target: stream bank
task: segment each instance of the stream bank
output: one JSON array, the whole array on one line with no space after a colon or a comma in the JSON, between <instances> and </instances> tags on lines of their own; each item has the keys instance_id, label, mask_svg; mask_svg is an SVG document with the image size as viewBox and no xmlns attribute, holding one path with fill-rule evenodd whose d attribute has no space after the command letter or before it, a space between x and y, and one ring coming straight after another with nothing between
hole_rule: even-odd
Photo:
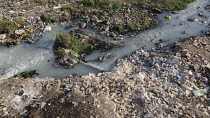
<instances>
[{"instance_id":1,"label":"stream bank","mask_svg":"<svg viewBox=\"0 0 210 118\"><path fill-rule=\"evenodd\" d=\"M62 79L66 77L70 74L80 74L97 73L103 71L107 71L111 70L117 59L124 57L124 56L137 50L142 47L145 47L146 50L150 50L158 45L159 48L172 45L177 41L185 40L195 35L205 35L204 33L209 30L209 15L209 10L204 8L208 5L209 1L203 0L204 1L199 1L189 4L188 8L180 11L176 14L169 12L165 12L156 16L159 21L158 27L148 30L144 31L138 34L134 32L129 34L121 35L116 38L112 37L108 37L105 35L101 35L97 29L96 31L90 27L83 28L83 33L90 37L98 39L105 42L110 43L121 45L121 47L110 50L106 52L94 51L90 56L86 56L85 60L96 60L100 55L101 57L107 53L109 53L113 56L111 56L102 62L95 62L79 63L75 68L71 69L54 68L52 65L54 64L54 58L53 47L55 39L54 35L59 31L65 32L67 33L72 30L76 29L80 29L80 24L84 22L84 18L68 23L75 26L68 30L65 29L65 23L57 27L53 28L51 32L47 32L40 39L37 43L33 44L21 44L14 47L8 49L8 48L1 46L0 56L5 58L0 58L1 64L1 68L3 68L5 73L0 76L2 78L8 78L18 73L31 70L37 70L40 78L47 77L53 77ZM166 15L171 16L170 20L165 19ZM188 21L189 18L193 18L195 21ZM198 15L202 13L205 17Z\"/></svg>"},{"instance_id":2,"label":"stream bank","mask_svg":"<svg viewBox=\"0 0 210 118\"><path fill-rule=\"evenodd\" d=\"M209 55L210 38L198 36L190 37L196 35L204 35L203 33L209 30L209 10L204 8L210 2L203 0L190 4L188 8L179 12L178 14L172 14L168 12L158 15L160 23L158 27L141 33L132 37L129 35L124 35L124 40L113 40L113 38L99 35L88 27L83 30L89 36L123 45L123 48L112 49L110 52L114 55L102 63L92 62L84 63L83 67L79 64L77 69L71 71L63 69L52 71L52 65L54 56L52 47L54 43L55 37L53 37L53 32L47 32L36 44L30 45L21 44L8 49L0 47L1 49L0 56L5 58L0 58L1 62L5 62L0 66L6 68L10 67L1 78L6 78L16 73L35 68L39 70L40 78L34 78L22 79L18 78L10 79L4 79L0 80L0 117L53 117L69 117L73 116L90 117L140 117L144 118L155 117L177 117L184 118L189 117L204 118L208 118L210 114L209 84L210 72ZM86 59L93 59L101 54L96 51ZM102 70L110 70L110 71L96 73L95 68L99 68ZM171 16L169 21L164 19L166 15ZM175 42L179 42L173 48L169 47ZM65 27L61 25L57 30L64 29ZM200 13L207 15L207 17L200 16ZM72 71L79 74L75 74L69 75ZM187 40L179 43L183 38ZM112 68L111 70L110 65L116 65ZM95 67L92 72L90 67ZM84 72L90 73L83 76ZM61 80L55 78L66 78ZM79 24L77 26L73 28L79 28ZM53 30L56 32L56 28Z\"/></svg>"},{"instance_id":3,"label":"stream bank","mask_svg":"<svg viewBox=\"0 0 210 118\"><path fill-rule=\"evenodd\" d=\"M85 118L90 117L103 117L107 118L114 117L118 118L123 117L178 117L183 118L187 117L204 118L208 118L210 114L209 84L210 72L209 51L210 41L210 37L194 37L184 42L178 42L174 48L167 48L160 50L154 50L149 52L142 49L138 50L116 62L116 66L109 72L105 72L96 74L91 73L87 75L72 75L62 80L51 78L17 79L5 79L0 81L1 101L1 116L32 117L52 117L50 116L63 117L80 116Z\"/></svg>"}]
</instances>

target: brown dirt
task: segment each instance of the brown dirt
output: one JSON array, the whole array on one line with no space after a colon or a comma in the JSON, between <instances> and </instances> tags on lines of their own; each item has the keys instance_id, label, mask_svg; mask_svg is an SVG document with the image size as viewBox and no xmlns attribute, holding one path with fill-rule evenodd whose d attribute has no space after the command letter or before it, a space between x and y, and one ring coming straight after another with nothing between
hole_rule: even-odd
<instances>
[{"instance_id":1,"label":"brown dirt","mask_svg":"<svg viewBox=\"0 0 210 118\"><path fill-rule=\"evenodd\" d=\"M193 63L191 64L197 64L202 65L206 62L203 61L210 62L210 37L206 37L194 36L195 37L191 37L190 39L183 42L178 42L176 45L175 51L176 49L180 50L187 49L189 53L187 58Z\"/></svg>"}]
</instances>

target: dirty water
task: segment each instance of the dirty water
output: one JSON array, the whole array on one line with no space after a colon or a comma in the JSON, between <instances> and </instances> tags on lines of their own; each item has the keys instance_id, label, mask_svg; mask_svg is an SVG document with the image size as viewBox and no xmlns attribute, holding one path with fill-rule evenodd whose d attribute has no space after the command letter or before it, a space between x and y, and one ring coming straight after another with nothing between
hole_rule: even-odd
<instances>
[{"instance_id":1,"label":"dirty water","mask_svg":"<svg viewBox=\"0 0 210 118\"><path fill-rule=\"evenodd\" d=\"M192 36L199 35L203 35L202 31L208 31L210 26L209 24L210 18L210 11L205 10L205 6L210 4L209 0L197 0L197 2L190 3L187 9L179 11L179 14L173 14L170 12L166 12L158 15L157 18L159 20L159 24L156 28L142 32L136 36L124 35L124 41L120 40L113 40L113 38L102 36L98 34L94 31L90 29L86 28L83 32L89 36L94 37L108 42L123 45L119 48L114 48L106 52L95 51L90 55L85 58L88 59L94 59L107 53L111 53L113 55L107 59L103 62L97 62L81 63L77 64L75 68L70 69L58 68L53 68L54 61L53 46L55 39L54 35L59 31L63 31L64 26L60 26L53 29L53 31L45 33L45 34L37 43L33 44L21 44L11 48L8 48L4 46L0 46L0 68L3 68L5 73L0 76L1 80L2 79L8 78L20 72L32 70L36 70L40 75L37 77L43 78L45 77L64 78L71 74L80 74L97 73L103 71L109 71L112 67L117 59L121 58L126 55L144 46L148 50L157 46L155 44L161 39L167 42L163 44L168 45L172 44L176 41L181 41L186 39ZM163 17L167 15L171 15L171 20L167 20ZM195 18L195 21L193 22L186 20L189 18ZM202 17L197 14L200 13L206 15L206 17ZM201 21L207 21L207 23L202 23ZM64 32L70 32L67 30Z\"/></svg>"}]
</instances>

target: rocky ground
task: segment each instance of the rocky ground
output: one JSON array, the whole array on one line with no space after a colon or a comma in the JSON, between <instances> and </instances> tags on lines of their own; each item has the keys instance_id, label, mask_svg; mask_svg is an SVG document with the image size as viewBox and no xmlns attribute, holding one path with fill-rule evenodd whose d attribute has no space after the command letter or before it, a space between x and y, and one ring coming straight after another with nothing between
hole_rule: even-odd
<instances>
[{"instance_id":1,"label":"rocky ground","mask_svg":"<svg viewBox=\"0 0 210 118\"><path fill-rule=\"evenodd\" d=\"M9 47L25 42L28 43L34 43L40 39L44 35L43 32L50 31L55 24L61 22L65 22L68 26L65 28L70 28L77 25L82 29L89 27L95 30L102 35L115 38L115 40L123 38L121 34L126 33L133 31L143 31L152 28L156 26L158 22L154 19L152 14L148 10L137 5L133 5L129 3L124 3L122 8L118 9L83 9L83 5L80 1L71 1L65 2L65 4L60 5L55 5L49 4L45 6L40 6L36 3L29 1L30 2L24 1L14 2L10 1L0 2L0 11L2 11L0 14L0 26L1 24L1 20L5 19L15 23L13 27L19 24L14 19L21 19L24 25L18 26L14 32L9 33L6 31L10 28L0 28L0 45L5 45L5 44ZM64 49L68 52L64 55L59 54L57 49L54 50L58 64L66 66L68 68L74 67L75 64L78 63L79 57L83 57L80 55L84 55L86 48L79 52L75 51L77 49L64 47L60 46L59 48L60 52L65 52ZM71 21L73 19L79 19L82 23L67 23L67 22ZM54 45L66 45L68 41L57 44L58 42L57 40ZM82 44L84 40L81 40L81 37L76 40L80 40L81 44ZM37 37L38 35L39 39L35 39L32 37ZM99 59L99 61L103 61L105 59ZM89 43L88 45L92 46L93 44ZM58 67L57 63L54 67ZM73 54L67 54L71 52Z\"/></svg>"},{"instance_id":2,"label":"rocky ground","mask_svg":"<svg viewBox=\"0 0 210 118\"><path fill-rule=\"evenodd\" d=\"M122 33L126 33L132 31L142 31L156 26L158 22L156 21L147 9L141 7L136 5L126 4L120 9L112 10L114 9L108 9L104 10L100 9L83 9L81 2L71 1L67 2L61 5L52 5L40 6L36 3L32 2L22 1L16 2L7 1L3 2L0 2L0 7L1 5L0 12L1 10L0 16L0 20L6 19L15 23L15 19L20 19L27 22L29 24L24 24L24 26L19 27L20 24L16 23L18 27L16 35L29 34L26 31L30 30L31 35L30 33L30 39L34 33L45 31L46 26L50 27L51 23L66 22L76 18L80 18L83 23L79 24L82 29L87 27L91 27L95 29L102 34L107 36L116 37ZM7 42L7 40L11 40L10 34L5 35L0 32L0 41L3 44ZM23 38L19 36L18 38ZM0 31L2 30L4 29L0 29ZM19 33L19 29L21 32Z\"/></svg>"},{"instance_id":3,"label":"rocky ground","mask_svg":"<svg viewBox=\"0 0 210 118\"><path fill-rule=\"evenodd\" d=\"M210 71L210 53L209 49L210 43L210 37L203 37L195 36L184 42L178 42L173 49L155 50L148 52L141 49L122 59L118 60L115 67L109 72L105 72L96 74L82 75L70 75L69 77L62 80L58 80L51 78L45 78L41 79L37 78L33 79L8 79L0 81L1 100L0 113L1 117L15 116L20 117L71 117L98 118L139 117L147 118L158 117L170 117L189 118L193 117L200 118L208 118L210 113L209 85Z\"/></svg>"}]
</instances>

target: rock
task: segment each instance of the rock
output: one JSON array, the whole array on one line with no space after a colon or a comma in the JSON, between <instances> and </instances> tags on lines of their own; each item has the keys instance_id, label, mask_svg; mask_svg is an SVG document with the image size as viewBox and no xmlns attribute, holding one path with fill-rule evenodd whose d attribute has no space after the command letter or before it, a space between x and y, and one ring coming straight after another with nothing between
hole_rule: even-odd
<instances>
[{"instance_id":1,"label":"rock","mask_svg":"<svg viewBox=\"0 0 210 118\"><path fill-rule=\"evenodd\" d=\"M116 36L117 38L117 34L113 32L111 32L111 36L115 38Z\"/></svg>"},{"instance_id":2,"label":"rock","mask_svg":"<svg viewBox=\"0 0 210 118\"><path fill-rule=\"evenodd\" d=\"M198 16L203 17L208 17L206 15L202 13L198 13Z\"/></svg>"},{"instance_id":3,"label":"rock","mask_svg":"<svg viewBox=\"0 0 210 118\"><path fill-rule=\"evenodd\" d=\"M70 57L70 56L66 54L64 55L63 55L59 57L56 58L57 63L61 64L62 66L66 66L71 68L75 66L74 65L78 63L79 62L71 58Z\"/></svg>"},{"instance_id":4,"label":"rock","mask_svg":"<svg viewBox=\"0 0 210 118\"><path fill-rule=\"evenodd\" d=\"M145 76L145 74L143 73L139 73L139 78L142 80L144 80Z\"/></svg>"},{"instance_id":5,"label":"rock","mask_svg":"<svg viewBox=\"0 0 210 118\"><path fill-rule=\"evenodd\" d=\"M3 75L4 73L4 69L2 68L0 68L0 75Z\"/></svg>"},{"instance_id":6,"label":"rock","mask_svg":"<svg viewBox=\"0 0 210 118\"><path fill-rule=\"evenodd\" d=\"M85 23L80 23L80 28L84 29L85 28L87 24Z\"/></svg>"},{"instance_id":7,"label":"rock","mask_svg":"<svg viewBox=\"0 0 210 118\"><path fill-rule=\"evenodd\" d=\"M210 5L209 5L205 7L206 10L210 10Z\"/></svg>"},{"instance_id":8,"label":"rock","mask_svg":"<svg viewBox=\"0 0 210 118\"><path fill-rule=\"evenodd\" d=\"M109 31L110 27L109 29L109 26L105 26L104 30L107 31Z\"/></svg>"},{"instance_id":9,"label":"rock","mask_svg":"<svg viewBox=\"0 0 210 118\"><path fill-rule=\"evenodd\" d=\"M178 11L172 11L173 14L178 14Z\"/></svg>"},{"instance_id":10,"label":"rock","mask_svg":"<svg viewBox=\"0 0 210 118\"><path fill-rule=\"evenodd\" d=\"M191 21L193 21L191 22L195 21L195 18L189 18L186 20Z\"/></svg>"},{"instance_id":11,"label":"rock","mask_svg":"<svg viewBox=\"0 0 210 118\"><path fill-rule=\"evenodd\" d=\"M102 62L108 58L112 55L111 53L107 53L102 56L99 56L98 59L98 61Z\"/></svg>"},{"instance_id":12,"label":"rock","mask_svg":"<svg viewBox=\"0 0 210 118\"><path fill-rule=\"evenodd\" d=\"M163 13L163 11L157 8L153 8L152 11L152 12L157 13Z\"/></svg>"},{"instance_id":13,"label":"rock","mask_svg":"<svg viewBox=\"0 0 210 118\"><path fill-rule=\"evenodd\" d=\"M106 21L106 25L110 25L112 23L110 21Z\"/></svg>"},{"instance_id":14,"label":"rock","mask_svg":"<svg viewBox=\"0 0 210 118\"><path fill-rule=\"evenodd\" d=\"M205 34L208 36L210 36L210 31L206 31Z\"/></svg>"}]
</instances>

